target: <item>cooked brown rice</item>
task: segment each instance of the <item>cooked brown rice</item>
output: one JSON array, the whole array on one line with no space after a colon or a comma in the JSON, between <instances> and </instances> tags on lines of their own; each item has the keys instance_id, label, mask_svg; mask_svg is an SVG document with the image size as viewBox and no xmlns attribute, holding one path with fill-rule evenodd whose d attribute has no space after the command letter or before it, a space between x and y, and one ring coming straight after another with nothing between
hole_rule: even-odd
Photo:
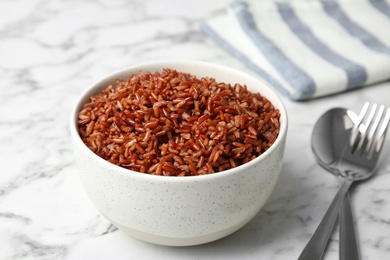
<instances>
[{"instance_id":1,"label":"cooked brown rice","mask_svg":"<svg viewBox=\"0 0 390 260\"><path fill-rule=\"evenodd\" d=\"M117 80L115 84L109 86L99 94L90 97L90 101L83 106L78 116L79 133L85 144L95 153L109 162L134 171L158 175L177 176L201 175L217 172L236 167L254 159L265 151L273 144L279 133L279 110L274 108L270 101L258 93L251 93L246 86L218 83L215 79L204 77L200 79L192 75L167 68L157 73L143 72L132 75L126 80Z\"/></svg>"}]
</instances>

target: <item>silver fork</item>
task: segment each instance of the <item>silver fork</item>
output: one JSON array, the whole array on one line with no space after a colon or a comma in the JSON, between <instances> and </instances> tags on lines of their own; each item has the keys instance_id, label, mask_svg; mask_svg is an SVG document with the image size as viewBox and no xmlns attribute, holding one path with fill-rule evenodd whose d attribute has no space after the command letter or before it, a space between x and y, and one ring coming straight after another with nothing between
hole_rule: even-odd
<instances>
[{"instance_id":1,"label":"silver fork","mask_svg":"<svg viewBox=\"0 0 390 260\"><path fill-rule=\"evenodd\" d=\"M347 177L351 175L354 177L354 180L362 180L370 177L373 173L382 149L390 118L390 109L385 107L384 105L378 106L377 104L373 104L370 109L370 102L366 102L363 107L358 119L351 131L351 135L350 140L343 155L343 160L341 160L339 165L341 177Z\"/></svg>"},{"instance_id":2,"label":"silver fork","mask_svg":"<svg viewBox=\"0 0 390 260\"><path fill-rule=\"evenodd\" d=\"M319 225L301 254L298 260L312 260L321 259L325 247L330 235L330 231L333 227L341 205L350 187L353 182L363 180L369 178L374 172L380 153L382 150L390 118L390 110L387 108L384 116L385 106L380 106L378 110L378 104L374 104L369 110L370 103L366 102L359 117L358 122L354 124L350 137L349 144L345 149L344 154L340 162L338 175L344 179L339 190Z\"/></svg>"},{"instance_id":3,"label":"silver fork","mask_svg":"<svg viewBox=\"0 0 390 260\"><path fill-rule=\"evenodd\" d=\"M358 122L355 122L354 126L351 132L351 136L349 145L347 148L346 154L352 154L356 152L360 152L360 154L367 153L366 158L372 158L364 163L369 164L376 163L380 153L380 148L378 151L375 147L371 148L372 144L376 143L380 146L383 146L384 135L386 131L386 127L389 121L390 115L389 108L387 111L383 118L383 116L385 110L385 106L379 106L375 103L371 108L370 113L368 113L369 103L366 101L359 116ZM351 203L349 194L347 194L342 205L340 212L340 235L339 254L340 260L348 260L350 259L359 260L360 256L357 238L355 232L354 219L350 203ZM366 119L366 126L362 124L365 117ZM378 125L382 121L381 128ZM371 169L376 165L370 165Z\"/></svg>"}]
</instances>

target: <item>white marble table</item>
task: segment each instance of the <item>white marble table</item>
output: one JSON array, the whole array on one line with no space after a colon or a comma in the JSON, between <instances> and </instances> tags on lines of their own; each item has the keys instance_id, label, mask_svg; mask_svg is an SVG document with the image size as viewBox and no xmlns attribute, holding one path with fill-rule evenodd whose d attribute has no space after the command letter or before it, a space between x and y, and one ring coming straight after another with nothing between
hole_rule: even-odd
<instances>
[{"instance_id":1,"label":"white marble table","mask_svg":"<svg viewBox=\"0 0 390 260\"><path fill-rule=\"evenodd\" d=\"M177 0L91 1L29 0L9 1L0 1L0 255L0 259L226 259L296 259L317 226L339 186L338 180L316 165L310 149L310 135L316 119L326 110L335 106L344 106L358 111L365 100L383 103L390 106L390 81L360 90L308 102L296 103L285 99L290 121L284 166L277 187L263 210L247 225L232 235L215 242L199 246L178 248L153 245L129 237L114 227L97 212L84 192L73 161L68 124L71 107L79 94L96 79L117 69L142 62L169 59L192 59L222 64L250 73L248 69L218 47L200 32L199 25L209 14L224 7L229 0L207 1L181 1ZM390 259L390 140L388 136L379 169L375 177L353 189L353 204L363 259ZM324 259L338 259L338 233L336 229Z\"/></svg>"}]
</instances>

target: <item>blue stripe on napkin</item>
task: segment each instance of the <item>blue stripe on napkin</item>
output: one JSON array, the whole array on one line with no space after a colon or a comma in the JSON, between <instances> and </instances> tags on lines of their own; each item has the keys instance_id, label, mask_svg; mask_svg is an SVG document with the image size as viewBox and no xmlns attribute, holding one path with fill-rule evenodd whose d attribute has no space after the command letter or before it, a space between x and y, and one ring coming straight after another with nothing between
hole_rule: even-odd
<instances>
[{"instance_id":1,"label":"blue stripe on napkin","mask_svg":"<svg viewBox=\"0 0 390 260\"><path fill-rule=\"evenodd\" d=\"M383 0L369 0L369 1L378 11L382 12L382 13L390 18L390 6Z\"/></svg>"},{"instance_id":2,"label":"blue stripe on napkin","mask_svg":"<svg viewBox=\"0 0 390 260\"><path fill-rule=\"evenodd\" d=\"M230 7L234 12L244 31L248 34L267 60L280 72L282 77L298 91L302 99L306 99L311 97L315 91L316 88L315 83L311 77L288 58L271 40L266 37L256 25L252 14L249 12L247 4L243 2L236 1L231 3Z\"/></svg>"},{"instance_id":3,"label":"blue stripe on napkin","mask_svg":"<svg viewBox=\"0 0 390 260\"><path fill-rule=\"evenodd\" d=\"M385 45L379 40L370 33L355 23L351 21L349 17L345 14L338 3L334 1L322 1L322 3L324 10L327 14L338 22L348 33L357 38L365 45L372 50L390 55L390 48ZM386 9L383 7L387 6L389 11L390 11L389 7L384 2L374 1L370 2L374 2L374 6L377 5L378 9L381 8ZM390 27L389 32L390 34Z\"/></svg>"},{"instance_id":4,"label":"blue stripe on napkin","mask_svg":"<svg viewBox=\"0 0 390 260\"><path fill-rule=\"evenodd\" d=\"M296 15L294 11L288 3L277 3L278 10L282 18L294 33L298 37L310 48L320 56L332 64L343 69L346 73L348 78L347 87L349 89L359 87L365 84L367 77L367 73L364 67L349 60L341 56L332 50L326 45L317 38L311 31Z\"/></svg>"},{"instance_id":5,"label":"blue stripe on napkin","mask_svg":"<svg viewBox=\"0 0 390 260\"><path fill-rule=\"evenodd\" d=\"M263 79L272 86L276 88L279 92L293 100L297 100L297 98L301 98L300 96L298 97L292 95L280 84L278 80L277 80L268 73L256 65L246 56L236 49L230 44L219 36L211 27L206 24L202 24L202 29L207 35L228 52L230 53L246 65L250 69L256 73Z\"/></svg>"}]
</instances>

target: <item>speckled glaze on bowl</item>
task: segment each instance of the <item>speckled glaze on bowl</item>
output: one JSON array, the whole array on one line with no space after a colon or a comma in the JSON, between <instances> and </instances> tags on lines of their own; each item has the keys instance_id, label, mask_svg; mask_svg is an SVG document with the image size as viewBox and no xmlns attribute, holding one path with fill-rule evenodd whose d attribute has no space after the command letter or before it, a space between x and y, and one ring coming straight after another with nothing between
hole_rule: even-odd
<instances>
[{"instance_id":1,"label":"speckled glaze on bowl","mask_svg":"<svg viewBox=\"0 0 390 260\"><path fill-rule=\"evenodd\" d=\"M197 245L213 241L229 235L243 226L248 222L258 213L269 197L275 187L282 165L287 129L287 115L284 105L276 93L264 83L239 71L214 64L192 61L169 61L152 63L130 67L110 75L98 81L88 88L81 96L72 111L70 126L76 164L84 187L91 200L99 212L121 230L139 239L157 244L175 246ZM132 74L137 73L141 70L153 72L164 68L171 68L184 72L190 73L199 77L205 76L215 78L218 82L246 84L251 91L260 93L268 98L281 112L280 125L280 133L275 143L267 151L257 158L239 167L221 172L202 176L176 177L158 176L140 173L128 170L112 164L99 157L86 147L79 136L76 123L78 111L91 95L98 93L119 78L126 79Z\"/></svg>"}]
</instances>

